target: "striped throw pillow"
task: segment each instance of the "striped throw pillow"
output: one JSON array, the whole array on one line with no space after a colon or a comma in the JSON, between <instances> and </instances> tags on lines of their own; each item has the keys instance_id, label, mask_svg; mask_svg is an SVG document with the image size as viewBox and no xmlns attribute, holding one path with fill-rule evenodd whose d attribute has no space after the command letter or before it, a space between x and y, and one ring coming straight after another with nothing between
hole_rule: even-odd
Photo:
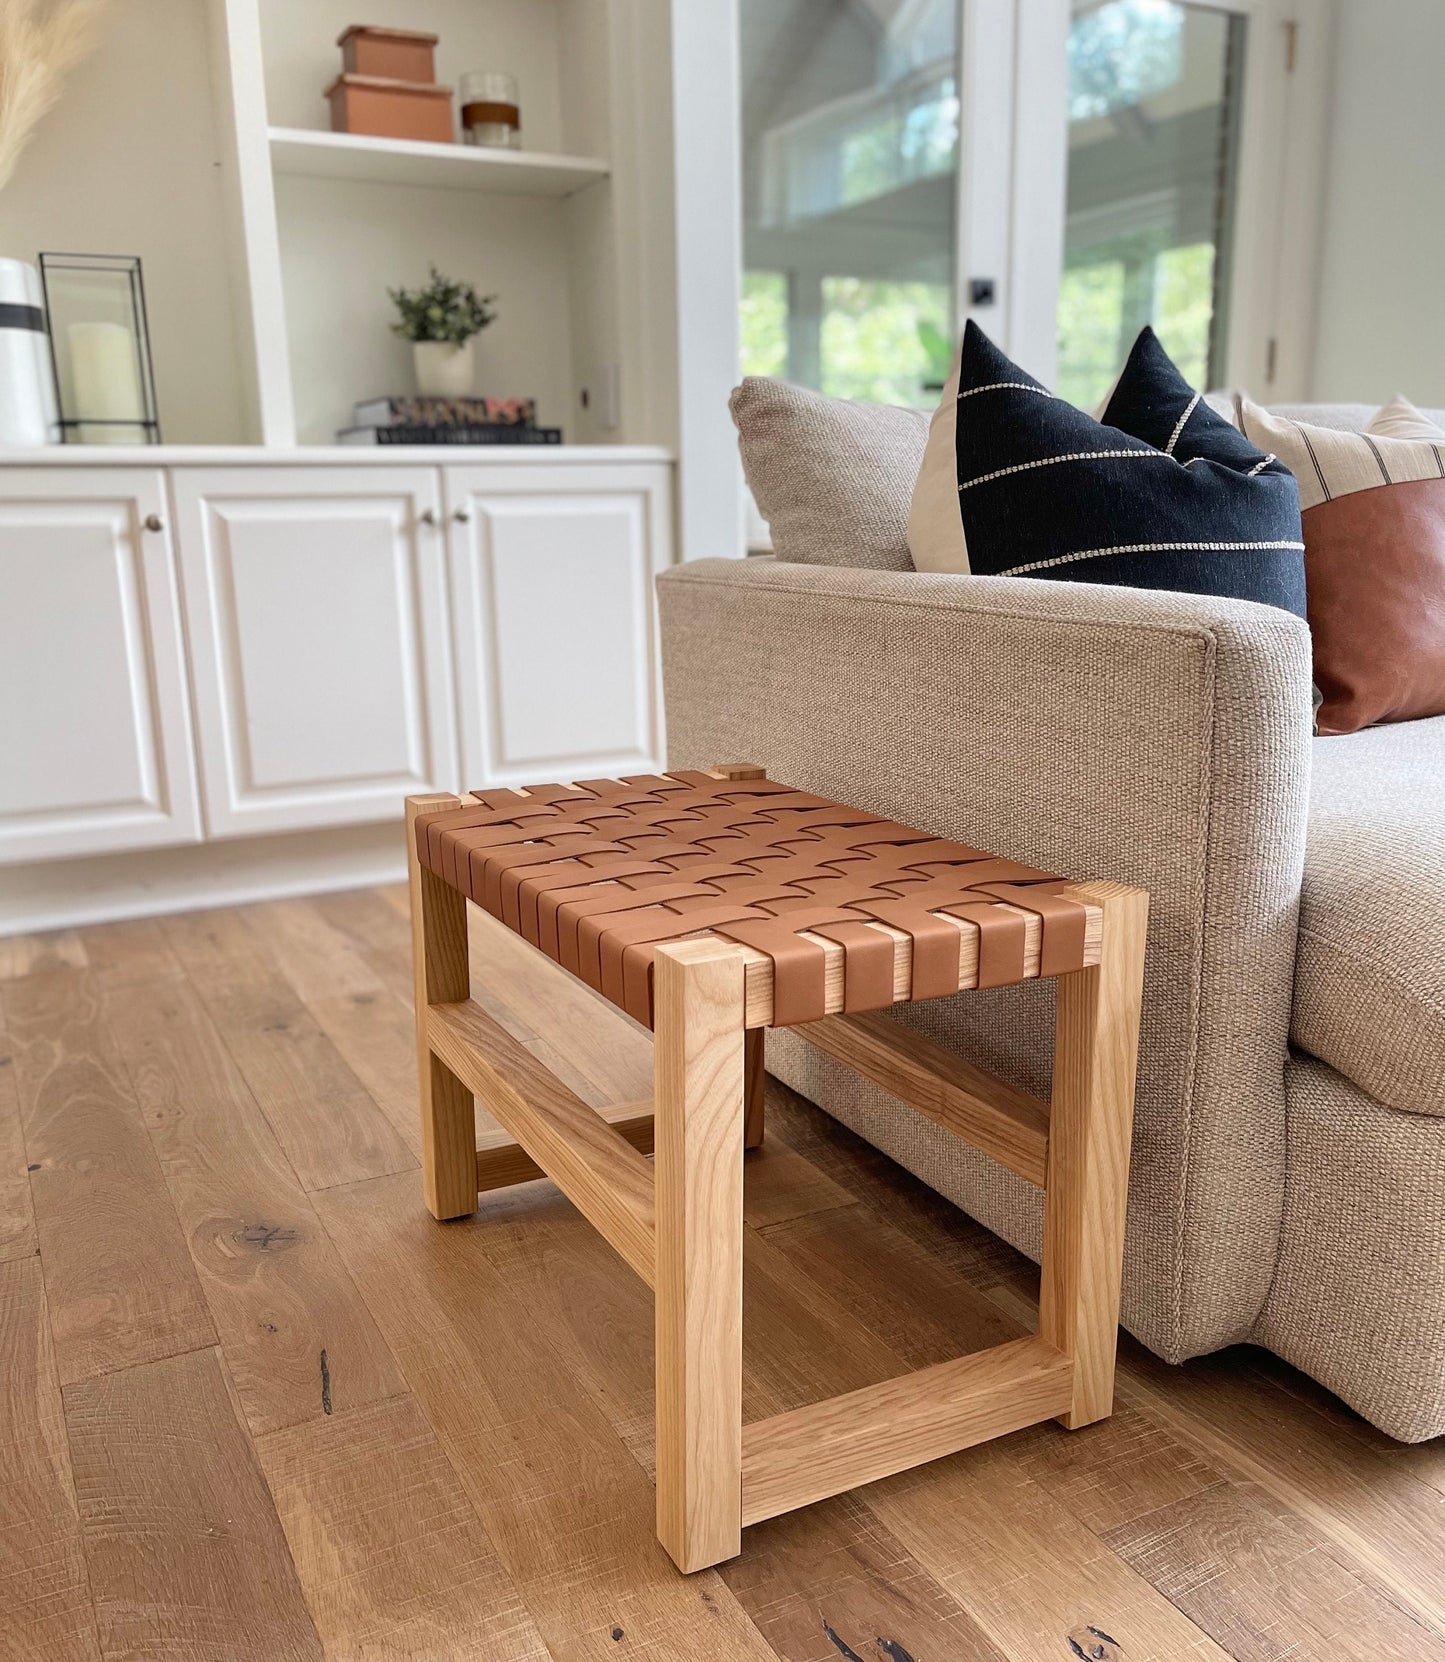
<instances>
[{"instance_id":1,"label":"striped throw pillow","mask_svg":"<svg viewBox=\"0 0 1445 1662\"><path fill-rule=\"evenodd\" d=\"M1296 486L1289 469L1250 442L1190 387L1149 328L1141 332L1100 421L1055 396L1012 362L970 320L953 374L935 414L913 495L908 528L909 551L918 570L1029 576L1209 594L1265 602L1305 615L1303 546Z\"/></svg>"},{"instance_id":2,"label":"striped throw pillow","mask_svg":"<svg viewBox=\"0 0 1445 1662\"><path fill-rule=\"evenodd\" d=\"M1277 454L1297 477L1302 512L1355 491L1408 482L1445 478L1445 433L1431 424L1408 400L1398 397L1375 414L1365 431L1358 433L1318 427L1274 414L1241 395L1238 402L1238 425L1246 439Z\"/></svg>"}]
</instances>

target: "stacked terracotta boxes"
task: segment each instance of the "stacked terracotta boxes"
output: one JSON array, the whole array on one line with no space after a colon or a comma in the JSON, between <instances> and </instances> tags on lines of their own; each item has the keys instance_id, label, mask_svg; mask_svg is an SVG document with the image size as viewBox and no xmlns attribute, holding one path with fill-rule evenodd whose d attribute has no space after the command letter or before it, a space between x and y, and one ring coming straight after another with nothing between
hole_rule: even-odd
<instances>
[{"instance_id":1,"label":"stacked terracotta boxes","mask_svg":"<svg viewBox=\"0 0 1445 1662\"><path fill-rule=\"evenodd\" d=\"M342 48L344 70L327 90L333 131L398 139L454 143L452 88L435 84L434 55L437 35L355 24L344 31L336 43Z\"/></svg>"}]
</instances>

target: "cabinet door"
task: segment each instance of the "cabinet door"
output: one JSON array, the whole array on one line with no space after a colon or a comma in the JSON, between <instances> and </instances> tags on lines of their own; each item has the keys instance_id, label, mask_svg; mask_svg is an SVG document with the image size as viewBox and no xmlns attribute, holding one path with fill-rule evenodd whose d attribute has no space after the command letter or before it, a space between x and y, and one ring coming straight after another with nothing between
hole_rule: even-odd
<instances>
[{"instance_id":1,"label":"cabinet door","mask_svg":"<svg viewBox=\"0 0 1445 1662\"><path fill-rule=\"evenodd\" d=\"M178 469L174 484L207 818L212 835L227 836L338 825L398 817L405 794L455 787L456 769L442 533L438 523L436 473L423 467Z\"/></svg>"},{"instance_id":2,"label":"cabinet door","mask_svg":"<svg viewBox=\"0 0 1445 1662\"><path fill-rule=\"evenodd\" d=\"M162 474L148 469L0 468L0 863L118 851L197 840L200 830L175 576Z\"/></svg>"},{"instance_id":3,"label":"cabinet door","mask_svg":"<svg viewBox=\"0 0 1445 1662\"><path fill-rule=\"evenodd\" d=\"M445 468L465 785L505 785L654 770L663 763L663 740L653 578L670 559L670 471L665 464L539 464Z\"/></svg>"}]
</instances>

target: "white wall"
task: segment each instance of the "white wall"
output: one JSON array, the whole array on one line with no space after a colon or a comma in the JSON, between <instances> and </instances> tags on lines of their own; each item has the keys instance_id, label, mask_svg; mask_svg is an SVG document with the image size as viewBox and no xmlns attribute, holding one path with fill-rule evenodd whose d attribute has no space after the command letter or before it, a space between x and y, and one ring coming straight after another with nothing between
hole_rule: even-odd
<instances>
[{"instance_id":1,"label":"white wall","mask_svg":"<svg viewBox=\"0 0 1445 1662\"><path fill-rule=\"evenodd\" d=\"M1445 406L1445 51L1445 0L1342 0L1339 15L1327 170L1313 389L1316 399L1381 402L1402 391L1420 405Z\"/></svg>"},{"instance_id":2,"label":"white wall","mask_svg":"<svg viewBox=\"0 0 1445 1662\"><path fill-rule=\"evenodd\" d=\"M216 135L212 115L205 7L196 0L115 0L103 17L98 49L74 69L58 105L44 118L12 181L0 194L0 253L29 260L42 251L133 254L142 256L161 422L167 442L238 443L247 437L240 389Z\"/></svg>"}]
</instances>

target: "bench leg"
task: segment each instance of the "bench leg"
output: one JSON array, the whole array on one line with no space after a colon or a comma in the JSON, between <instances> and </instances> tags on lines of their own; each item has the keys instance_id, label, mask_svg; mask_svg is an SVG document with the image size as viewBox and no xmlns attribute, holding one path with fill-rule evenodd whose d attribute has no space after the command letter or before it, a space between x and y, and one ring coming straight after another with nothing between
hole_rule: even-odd
<instances>
[{"instance_id":1,"label":"bench leg","mask_svg":"<svg viewBox=\"0 0 1445 1662\"><path fill-rule=\"evenodd\" d=\"M682 1571L689 1572L735 1557L741 1548L742 1198L744 1111L744 976L742 954L721 942L703 941L658 948L655 959L655 1099L657 1522L659 1540Z\"/></svg>"},{"instance_id":2,"label":"bench leg","mask_svg":"<svg viewBox=\"0 0 1445 1662\"><path fill-rule=\"evenodd\" d=\"M760 1147L764 1137L765 1048L764 1044L766 1028L747 1029L744 1038L744 1081L745 1115L744 1148Z\"/></svg>"},{"instance_id":3,"label":"bench leg","mask_svg":"<svg viewBox=\"0 0 1445 1662\"><path fill-rule=\"evenodd\" d=\"M434 1217L443 1220L471 1214L477 1207L477 1162L474 1096L433 1053L425 1033L426 1005L464 1001L470 997L466 899L421 864L416 853L414 822L417 814L462 805L454 796L408 798L407 825L419 1087L422 1134L422 1161L425 1203Z\"/></svg>"},{"instance_id":4,"label":"bench leg","mask_svg":"<svg viewBox=\"0 0 1445 1662\"><path fill-rule=\"evenodd\" d=\"M1106 1417L1112 1409L1134 1089L1148 900L1143 892L1102 883L1076 886L1069 893L1103 908L1103 938L1099 965L1058 978L1056 1035L1046 1179L1045 1222L1040 1303L1040 1336L1074 1362L1073 1405L1060 1421L1072 1430Z\"/></svg>"}]
</instances>

